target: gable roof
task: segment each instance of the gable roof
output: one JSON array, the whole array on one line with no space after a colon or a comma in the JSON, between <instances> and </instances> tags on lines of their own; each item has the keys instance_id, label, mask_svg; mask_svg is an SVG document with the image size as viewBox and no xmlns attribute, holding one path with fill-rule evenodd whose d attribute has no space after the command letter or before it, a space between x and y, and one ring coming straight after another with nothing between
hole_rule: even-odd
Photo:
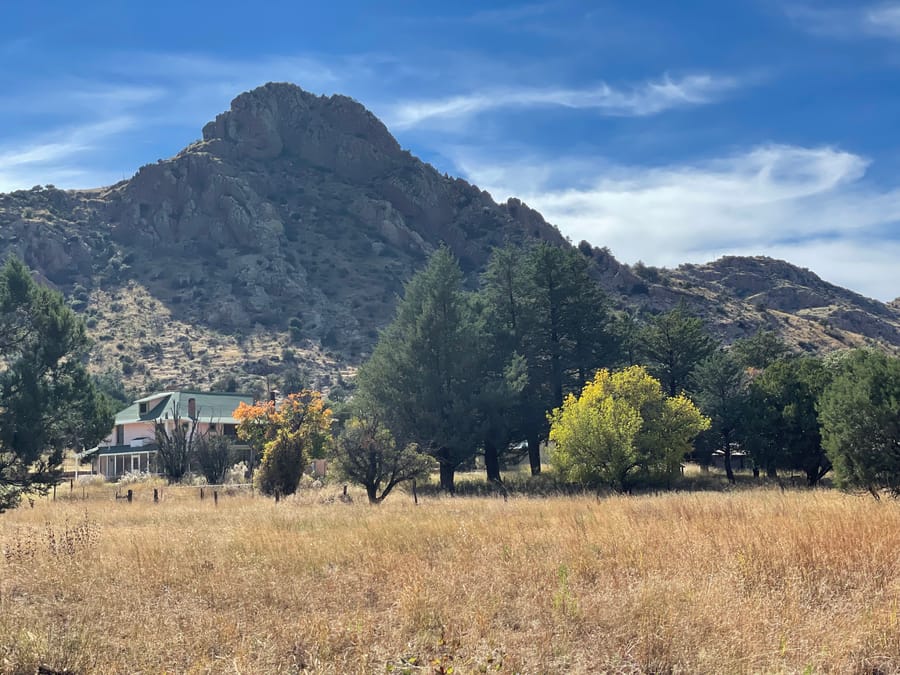
<instances>
[{"instance_id":1,"label":"gable roof","mask_svg":"<svg viewBox=\"0 0 900 675\"><path fill-rule=\"evenodd\" d=\"M233 416L233 412L241 402L252 405L254 401L252 396L245 394L225 392L203 392L188 390L184 391L159 392L137 400L116 415L115 424L120 425L142 422L152 422L177 416L188 420L189 400L194 399L197 420L210 423L237 424ZM158 399L162 399L156 405L142 413L141 403L149 403Z\"/></svg>"}]
</instances>

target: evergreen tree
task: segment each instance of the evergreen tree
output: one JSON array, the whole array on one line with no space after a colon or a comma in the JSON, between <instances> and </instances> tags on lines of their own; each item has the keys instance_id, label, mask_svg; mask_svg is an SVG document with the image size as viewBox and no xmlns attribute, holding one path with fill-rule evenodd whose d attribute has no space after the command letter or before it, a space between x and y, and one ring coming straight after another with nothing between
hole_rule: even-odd
<instances>
[{"instance_id":1,"label":"evergreen tree","mask_svg":"<svg viewBox=\"0 0 900 675\"><path fill-rule=\"evenodd\" d=\"M711 419L711 427L701 435L700 444L719 449L723 452L726 475L730 482L735 483L731 460L732 445L738 438L747 409L747 378L745 370L732 353L723 349L719 349L695 368L693 376L696 399L703 413Z\"/></svg>"},{"instance_id":2,"label":"evergreen tree","mask_svg":"<svg viewBox=\"0 0 900 675\"><path fill-rule=\"evenodd\" d=\"M641 351L651 374L658 378L669 396L674 396L689 389L691 374L697 365L712 354L715 349L715 342L706 334L702 321L688 313L686 306L682 303L673 310L655 317L641 331Z\"/></svg>"},{"instance_id":3,"label":"evergreen tree","mask_svg":"<svg viewBox=\"0 0 900 675\"><path fill-rule=\"evenodd\" d=\"M413 443L436 459L439 465L442 489L453 493L455 473L458 467L472 458L481 442L482 421L479 416L483 380L482 357L484 353L470 304L462 288L462 275L457 262L449 250L443 246L432 255L428 265L407 284L404 297L398 306L394 321L382 334L369 360L360 369L358 376L358 395L363 406L377 412L398 443L404 446Z\"/></svg>"},{"instance_id":4,"label":"evergreen tree","mask_svg":"<svg viewBox=\"0 0 900 675\"><path fill-rule=\"evenodd\" d=\"M789 348L774 331L770 331L760 328L753 336L735 341L732 347L732 351L739 362L747 368L764 369L775 362L784 358L789 354Z\"/></svg>"},{"instance_id":5,"label":"evergreen tree","mask_svg":"<svg viewBox=\"0 0 900 675\"><path fill-rule=\"evenodd\" d=\"M558 247L545 243L535 243L525 250L511 246L495 251L485 274L483 291L494 318L487 324L494 327L493 337L498 351L507 356L517 354L525 359L527 377L516 407L516 430L528 443L532 474L540 473L539 445L550 430L545 413L561 404L565 394L580 390L599 368L613 364L618 359L618 341L612 330L607 298L588 274L588 262L578 250Z\"/></svg>"},{"instance_id":6,"label":"evergreen tree","mask_svg":"<svg viewBox=\"0 0 900 675\"><path fill-rule=\"evenodd\" d=\"M771 364L751 382L748 413L746 417L745 442L758 466L765 469L769 477L776 477L778 468L802 470L806 474L808 485L813 486L832 469L832 464L823 448L816 406L830 376L820 359L811 357L781 359Z\"/></svg>"},{"instance_id":7,"label":"evergreen tree","mask_svg":"<svg viewBox=\"0 0 900 675\"><path fill-rule=\"evenodd\" d=\"M900 494L900 359L869 350L857 350L839 364L839 371L823 393L819 406L819 418L822 424L823 443L836 468L839 479L846 485L864 487L877 496L879 489L888 489L895 495Z\"/></svg>"},{"instance_id":8,"label":"evergreen tree","mask_svg":"<svg viewBox=\"0 0 900 675\"><path fill-rule=\"evenodd\" d=\"M106 436L113 425L112 409L99 393L84 367L88 342L83 323L65 303L62 295L36 283L23 263L11 257L0 270L0 512L16 506L24 493L44 494L58 478L65 449L82 451L95 445Z\"/></svg>"}]
</instances>

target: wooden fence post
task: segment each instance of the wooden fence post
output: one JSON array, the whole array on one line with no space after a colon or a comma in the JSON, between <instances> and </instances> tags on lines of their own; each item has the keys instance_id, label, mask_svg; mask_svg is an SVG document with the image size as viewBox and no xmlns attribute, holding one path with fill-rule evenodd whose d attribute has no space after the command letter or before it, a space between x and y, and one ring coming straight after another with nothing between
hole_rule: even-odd
<instances>
[{"instance_id":1,"label":"wooden fence post","mask_svg":"<svg viewBox=\"0 0 900 675\"><path fill-rule=\"evenodd\" d=\"M158 503L159 499L158 489L154 487L153 492L153 499L154 503Z\"/></svg>"},{"instance_id":2,"label":"wooden fence post","mask_svg":"<svg viewBox=\"0 0 900 675\"><path fill-rule=\"evenodd\" d=\"M218 500L218 494L217 490L214 490L213 494L214 500L214 505L217 506Z\"/></svg>"},{"instance_id":3,"label":"wooden fence post","mask_svg":"<svg viewBox=\"0 0 900 675\"><path fill-rule=\"evenodd\" d=\"M74 479L70 479L70 492L71 494L74 490Z\"/></svg>"},{"instance_id":4,"label":"wooden fence post","mask_svg":"<svg viewBox=\"0 0 900 675\"><path fill-rule=\"evenodd\" d=\"M200 489L200 500L202 501L204 498L204 489L202 486Z\"/></svg>"},{"instance_id":5,"label":"wooden fence post","mask_svg":"<svg viewBox=\"0 0 900 675\"><path fill-rule=\"evenodd\" d=\"M54 483L53 488L53 501L56 501L56 491L57 487L56 483Z\"/></svg>"},{"instance_id":6,"label":"wooden fence post","mask_svg":"<svg viewBox=\"0 0 900 675\"><path fill-rule=\"evenodd\" d=\"M128 503L132 503L133 499L133 491L134 490L130 489L127 492L127 499Z\"/></svg>"},{"instance_id":7,"label":"wooden fence post","mask_svg":"<svg viewBox=\"0 0 900 675\"><path fill-rule=\"evenodd\" d=\"M414 499L414 504L416 505L418 504L417 491L416 481L414 478L412 481L412 491Z\"/></svg>"}]
</instances>

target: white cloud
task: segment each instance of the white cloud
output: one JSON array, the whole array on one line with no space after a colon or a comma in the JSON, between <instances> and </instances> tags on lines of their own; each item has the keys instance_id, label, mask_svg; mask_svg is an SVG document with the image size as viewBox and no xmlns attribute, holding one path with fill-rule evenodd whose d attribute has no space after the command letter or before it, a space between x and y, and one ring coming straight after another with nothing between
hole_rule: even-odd
<instances>
[{"instance_id":1,"label":"white cloud","mask_svg":"<svg viewBox=\"0 0 900 675\"><path fill-rule=\"evenodd\" d=\"M785 13L799 25L809 32L819 35L842 38L871 37L900 38L900 2L886 2L877 4L860 4L852 9L816 6L803 4L786 5Z\"/></svg>"},{"instance_id":2,"label":"white cloud","mask_svg":"<svg viewBox=\"0 0 900 675\"><path fill-rule=\"evenodd\" d=\"M864 11L864 23L874 32L895 37L900 37L900 3L891 3L870 7Z\"/></svg>"},{"instance_id":3,"label":"white cloud","mask_svg":"<svg viewBox=\"0 0 900 675\"><path fill-rule=\"evenodd\" d=\"M605 116L648 116L674 108L715 102L739 84L736 79L703 74L688 76L677 80L667 77L628 88L614 88L604 83L588 88L501 88L448 97L401 102L386 110L386 122L393 128L403 129L431 124L464 119L492 110L512 108L547 106L595 110Z\"/></svg>"},{"instance_id":4,"label":"white cloud","mask_svg":"<svg viewBox=\"0 0 900 675\"><path fill-rule=\"evenodd\" d=\"M136 119L126 116L119 116L82 125L69 127L35 137L13 145L0 146L0 192L22 189L37 184L53 184L70 187L96 187L112 182L110 171L88 169L91 155L112 138L135 127Z\"/></svg>"},{"instance_id":5,"label":"white cloud","mask_svg":"<svg viewBox=\"0 0 900 675\"><path fill-rule=\"evenodd\" d=\"M546 158L518 159L501 165L464 152L457 154L457 164L468 177L500 199L516 195L538 210L575 242L583 238L597 245L607 245L625 263L641 259L650 264L672 266L685 262L702 262L726 254L776 254L815 270L829 281L850 284L853 289L886 300L900 294L895 265L884 252L898 250L897 242L883 242L877 233L886 226L900 221L900 188L880 190L865 182L866 159L831 147L809 148L770 144L731 156L697 164L648 167L593 165L587 160L548 162ZM549 188L549 177L564 184L567 176L588 173L593 177L576 187Z\"/></svg>"}]
</instances>

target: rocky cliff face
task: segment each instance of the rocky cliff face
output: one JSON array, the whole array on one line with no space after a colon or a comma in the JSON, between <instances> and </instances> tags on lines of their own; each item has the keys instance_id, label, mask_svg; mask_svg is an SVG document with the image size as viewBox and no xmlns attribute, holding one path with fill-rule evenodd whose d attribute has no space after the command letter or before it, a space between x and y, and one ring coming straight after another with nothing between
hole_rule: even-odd
<instances>
[{"instance_id":1,"label":"rocky cliff face","mask_svg":"<svg viewBox=\"0 0 900 675\"><path fill-rule=\"evenodd\" d=\"M536 237L566 247L567 241L535 211L514 198L501 205L477 187L442 174L403 150L382 123L360 104L343 96L318 97L290 84L269 84L236 97L230 108L204 127L201 139L170 159L142 167L132 178L107 188L72 193L47 186L0 196L0 253L16 252L48 282L68 293L74 307L85 313L95 341L94 367L121 369L134 386L173 385L207 386L227 373L259 377L291 368L301 370L309 382L324 385L365 356L389 318L404 283L442 241L452 248L473 282L494 246ZM633 269L619 263L608 251L582 243L579 250L591 258L594 276L620 308L647 312L662 311L683 300L703 315L722 337L735 338L763 325L773 326L813 351L872 339L900 347L900 308L859 297L788 264L764 259L731 259L673 270Z\"/></svg>"}]
</instances>

